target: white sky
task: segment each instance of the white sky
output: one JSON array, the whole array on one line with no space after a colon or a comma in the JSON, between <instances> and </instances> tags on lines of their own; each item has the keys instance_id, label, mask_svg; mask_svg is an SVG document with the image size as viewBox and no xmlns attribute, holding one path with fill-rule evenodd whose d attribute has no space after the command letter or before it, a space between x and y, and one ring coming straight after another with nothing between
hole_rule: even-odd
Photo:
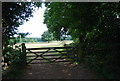
<instances>
[{"instance_id":1,"label":"white sky","mask_svg":"<svg viewBox=\"0 0 120 81\"><path fill-rule=\"evenodd\" d=\"M19 33L20 32L24 32L25 33L27 32L32 33L26 37L41 37L42 33L47 30L47 28L45 24L43 24L44 19L43 14L44 16L44 12L46 8L45 8L44 4L42 4L42 8L40 7L39 9L35 9L37 10L33 13L33 17L31 17L29 21L26 22L18 28Z\"/></svg>"}]
</instances>

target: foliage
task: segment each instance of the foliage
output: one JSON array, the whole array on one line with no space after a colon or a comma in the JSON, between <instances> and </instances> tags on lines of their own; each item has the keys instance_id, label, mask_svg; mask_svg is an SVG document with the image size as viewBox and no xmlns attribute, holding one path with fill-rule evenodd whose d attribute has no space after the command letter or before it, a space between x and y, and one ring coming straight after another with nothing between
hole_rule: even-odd
<instances>
[{"instance_id":1,"label":"foliage","mask_svg":"<svg viewBox=\"0 0 120 81\"><path fill-rule=\"evenodd\" d=\"M3 36L3 46L7 46L7 44L8 46L7 41L9 41L10 37L13 37L16 33L17 35L17 30L19 26L23 24L24 22L29 20L29 18L33 16L32 13L35 9L34 7L40 7L40 4L42 3L36 2L3 2L2 5L2 20L3 32L2 36L3 34L2 38Z\"/></svg>"},{"instance_id":2,"label":"foliage","mask_svg":"<svg viewBox=\"0 0 120 81\"><path fill-rule=\"evenodd\" d=\"M14 37L12 38L9 40L8 39L8 43L11 47L12 46L17 43L17 41Z\"/></svg>"},{"instance_id":3,"label":"foliage","mask_svg":"<svg viewBox=\"0 0 120 81\"><path fill-rule=\"evenodd\" d=\"M41 39L44 41L49 41L47 42L54 40L53 34L48 31L44 31L46 32L43 32Z\"/></svg>"},{"instance_id":4,"label":"foliage","mask_svg":"<svg viewBox=\"0 0 120 81\"><path fill-rule=\"evenodd\" d=\"M20 56L20 52L18 50L14 49L11 47L9 46L13 46L16 43L20 41L19 38L21 37L25 37L25 36L29 34L27 33L18 33L17 28L18 30L18 27L24 23L24 22L29 20L31 16L32 17L33 16L32 13L33 12L35 11L35 8L37 8L41 6L41 3L37 2L3 2L2 5L2 27L3 25L2 29L3 29L2 35L3 39L2 37L3 51L3 55L5 58L6 62L10 62L12 64L19 64L19 63L21 59L19 58ZM18 34L18 37L16 38L13 36L16 34Z\"/></svg>"},{"instance_id":5,"label":"foliage","mask_svg":"<svg viewBox=\"0 0 120 81\"><path fill-rule=\"evenodd\" d=\"M8 47L3 50L3 54L5 61L5 63L12 64L16 65L21 63L21 61L20 57L21 53L20 50L16 50L11 47Z\"/></svg>"},{"instance_id":6,"label":"foliage","mask_svg":"<svg viewBox=\"0 0 120 81\"><path fill-rule=\"evenodd\" d=\"M22 43L22 39L26 37L24 36L26 36L30 33L18 33L17 35L19 36L15 37L11 37L8 41L5 42L9 45L12 46L17 43ZM26 41L26 40L25 39L25 41Z\"/></svg>"},{"instance_id":7,"label":"foliage","mask_svg":"<svg viewBox=\"0 0 120 81\"><path fill-rule=\"evenodd\" d=\"M28 32L26 33L17 33L18 37L24 38L31 33Z\"/></svg>"},{"instance_id":8,"label":"foliage","mask_svg":"<svg viewBox=\"0 0 120 81\"><path fill-rule=\"evenodd\" d=\"M48 30L52 32L55 36L55 37L59 39L60 37L61 36L65 34L71 35L74 41L78 43L76 44L79 46L78 50L82 50L80 54L82 54L83 57L79 59L81 59L83 58L86 63L90 64L91 67L99 73L107 78L118 78L118 76L120 71L118 64L120 61L118 57L120 52L119 52L118 48L120 47L119 41L120 41L120 17L119 18L120 14L118 7L118 5L119 3L85 3L66 3L68 2L60 3L56 3L52 2L50 3L46 3L46 6L47 8L44 15L45 18L44 23L47 24ZM62 30L65 33L61 33Z\"/></svg>"},{"instance_id":9,"label":"foliage","mask_svg":"<svg viewBox=\"0 0 120 81\"><path fill-rule=\"evenodd\" d=\"M42 42L42 39L40 38L29 38L25 37L27 38L21 38L21 42L19 43L27 42L25 43L32 42ZM17 39L17 38L16 37L16 39ZM19 39L19 38L18 37L18 39Z\"/></svg>"},{"instance_id":10,"label":"foliage","mask_svg":"<svg viewBox=\"0 0 120 81\"><path fill-rule=\"evenodd\" d=\"M46 23L48 28L49 28L50 31L54 32L55 36L59 38L59 36L62 36L62 34L71 34L74 39L77 38L79 38L79 34L80 35L84 37L83 34L84 36L87 30L85 29L91 28L90 27L90 26L87 28L87 26L83 26L87 24L87 22L86 22L87 18L89 17L94 18L93 16L85 12L89 9L87 9L87 4L88 6L91 4L87 3L50 3L52 4L48 5L48 7L45 13L45 18L44 23ZM88 17L84 18L84 20L83 22L83 18L81 18L85 16L85 15L87 16L88 14ZM82 5L83 6L85 7L84 10L85 11L82 11L83 9ZM65 33L61 33L62 30ZM85 21L86 23L84 23L84 21ZM76 6L79 5L81 6ZM86 5L86 7L85 6L83 5ZM89 23L90 23L89 21L88 24Z\"/></svg>"},{"instance_id":11,"label":"foliage","mask_svg":"<svg viewBox=\"0 0 120 81\"><path fill-rule=\"evenodd\" d=\"M44 15L45 18L44 23L48 25L47 26L49 31L53 32L54 35L59 38L59 36L63 36L60 34L69 34L71 35L73 39L79 38L79 41L84 42L85 39L88 34L89 33L94 32L99 34L100 32L101 34L103 29L104 31L106 24L107 19L111 16L116 17L117 13L118 15L117 8L118 7L117 3L64 3L56 3L52 2L54 3L47 3L47 8ZM62 30L65 33L61 33ZM112 8L109 8L110 7ZM91 35L92 37L92 34Z\"/></svg>"}]
</instances>

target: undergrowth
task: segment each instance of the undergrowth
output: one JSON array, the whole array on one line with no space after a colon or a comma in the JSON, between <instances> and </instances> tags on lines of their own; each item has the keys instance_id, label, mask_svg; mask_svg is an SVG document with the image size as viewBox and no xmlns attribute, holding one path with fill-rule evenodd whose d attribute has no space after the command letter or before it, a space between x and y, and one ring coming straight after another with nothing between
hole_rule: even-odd
<instances>
[{"instance_id":1,"label":"undergrowth","mask_svg":"<svg viewBox=\"0 0 120 81\"><path fill-rule=\"evenodd\" d=\"M18 79L22 78L25 66L10 66L7 70L2 73L2 77L3 81L5 79Z\"/></svg>"}]
</instances>

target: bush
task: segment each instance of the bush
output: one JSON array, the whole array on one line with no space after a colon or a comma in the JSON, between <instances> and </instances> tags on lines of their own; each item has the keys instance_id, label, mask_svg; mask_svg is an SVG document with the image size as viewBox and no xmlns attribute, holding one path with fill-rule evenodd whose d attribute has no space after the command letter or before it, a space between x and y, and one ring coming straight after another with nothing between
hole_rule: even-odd
<instances>
[{"instance_id":1,"label":"bush","mask_svg":"<svg viewBox=\"0 0 120 81\"><path fill-rule=\"evenodd\" d=\"M21 54L20 50L13 49L13 48L9 46L10 47L6 47L3 51L3 55L5 60L4 59L5 63L17 65L18 64L21 62L20 56Z\"/></svg>"},{"instance_id":2,"label":"bush","mask_svg":"<svg viewBox=\"0 0 120 81\"><path fill-rule=\"evenodd\" d=\"M118 51L119 51L117 47L118 44L104 43L99 43L101 42L92 44L94 46L89 45L89 47L87 44L85 48L87 48L83 50L84 58L84 62L85 62L99 74L105 77L106 78L111 79L118 78L119 73L120 75L119 71L120 71L118 68L119 68L119 64L118 64L120 61L118 57L118 53L119 55ZM88 49L91 48L93 49Z\"/></svg>"}]
</instances>

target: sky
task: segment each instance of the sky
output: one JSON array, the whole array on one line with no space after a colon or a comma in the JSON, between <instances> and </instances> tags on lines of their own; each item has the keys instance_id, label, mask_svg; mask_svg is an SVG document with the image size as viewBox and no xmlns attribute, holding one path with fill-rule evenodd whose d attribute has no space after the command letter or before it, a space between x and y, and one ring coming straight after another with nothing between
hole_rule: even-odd
<instances>
[{"instance_id":1,"label":"sky","mask_svg":"<svg viewBox=\"0 0 120 81\"><path fill-rule=\"evenodd\" d=\"M42 37L40 36L44 33L43 32L47 30L47 28L45 24L43 24L44 19L43 14L44 16L44 12L46 8L44 5L45 4L42 4L42 8L40 7L39 9L35 9L37 10L33 13L33 17L31 17L29 21L25 22L22 26L21 24L20 27L18 29L19 32L28 33L26 32L32 33L26 37Z\"/></svg>"}]
</instances>

